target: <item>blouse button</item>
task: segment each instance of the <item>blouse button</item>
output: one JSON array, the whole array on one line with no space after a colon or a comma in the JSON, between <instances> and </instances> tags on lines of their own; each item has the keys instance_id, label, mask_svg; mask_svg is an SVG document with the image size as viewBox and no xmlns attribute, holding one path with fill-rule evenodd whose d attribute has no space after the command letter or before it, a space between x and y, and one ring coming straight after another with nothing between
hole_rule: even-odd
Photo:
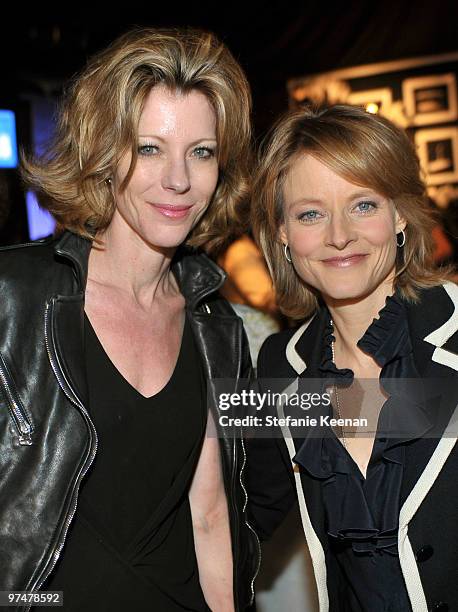
<instances>
[{"instance_id":1,"label":"blouse button","mask_svg":"<svg viewBox=\"0 0 458 612\"><path fill-rule=\"evenodd\" d=\"M449 607L447 603L443 602L439 602L434 604L430 611L431 612L447 612L449 611Z\"/></svg>"},{"instance_id":2,"label":"blouse button","mask_svg":"<svg viewBox=\"0 0 458 612\"><path fill-rule=\"evenodd\" d=\"M434 552L433 546L429 545L425 545L417 551L415 557L418 562L422 562L426 561L431 558ZM442 611L442 608L437 609Z\"/></svg>"}]
</instances>

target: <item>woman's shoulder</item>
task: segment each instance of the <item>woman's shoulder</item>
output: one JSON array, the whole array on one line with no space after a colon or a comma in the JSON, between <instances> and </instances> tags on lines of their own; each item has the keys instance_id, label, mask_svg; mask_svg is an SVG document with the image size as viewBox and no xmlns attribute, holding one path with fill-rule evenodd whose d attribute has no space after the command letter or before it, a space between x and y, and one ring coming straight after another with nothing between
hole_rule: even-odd
<instances>
[{"instance_id":1,"label":"woman's shoulder","mask_svg":"<svg viewBox=\"0 0 458 612\"><path fill-rule=\"evenodd\" d=\"M9 280L15 281L29 275L31 281L40 279L42 273L54 259L54 254L51 246L53 239L49 237L40 240L19 244L0 246L0 277L3 283Z\"/></svg>"},{"instance_id":2,"label":"woman's shoulder","mask_svg":"<svg viewBox=\"0 0 458 612\"><path fill-rule=\"evenodd\" d=\"M271 335L264 342L259 353L257 365L258 377L276 377L280 378L297 376L297 370L293 368L288 357L289 348L298 338L302 337L312 319L306 320L306 322Z\"/></svg>"},{"instance_id":3,"label":"woman's shoulder","mask_svg":"<svg viewBox=\"0 0 458 612\"><path fill-rule=\"evenodd\" d=\"M408 304L408 310L410 314L423 319L426 325L431 324L439 324L449 319L456 320L458 326L458 285L454 282L449 281L432 287L421 289L418 294L418 298L415 302Z\"/></svg>"},{"instance_id":4,"label":"woman's shoulder","mask_svg":"<svg viewBox=\"0 0 458 612\"><path fill-rule=\"evenodd\" d=\"M419 299L414 303L406 305L411 332L417 337L438 348L443 348L458 353L458 285L452 281L444 284L421 290L419 294Z\"/></svg>"},{"instance_id":5,"label":"woman's shoulder","mask_svg":"<svg viewBox=\"0 0 458 612\"><path fill-rule=\"evenodd\" d=\"M438 297L442 297L449 300L454 298L458 292L458 283L451 280L449 280L434 286L420 289L419 294L419 304L426 306L430 302L431 298Z\"/></svg>"}]
</instances>

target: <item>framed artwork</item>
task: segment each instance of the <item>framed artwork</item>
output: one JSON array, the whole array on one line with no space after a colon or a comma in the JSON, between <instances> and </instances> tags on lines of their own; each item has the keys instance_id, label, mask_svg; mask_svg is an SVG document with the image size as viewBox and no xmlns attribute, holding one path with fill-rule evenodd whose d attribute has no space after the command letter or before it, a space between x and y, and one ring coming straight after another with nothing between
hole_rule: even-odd
<instances>
[{"instance_id":1,"label":"framed artwork","mask_svg":"<svg viewBox=\"0 0 458 612\"><path fill-rule=\"evenodd\" d=\"M405 79L402 84L403 100L406 114L410 121L410 125L419 126L437 123L452 122L458 119L458 107L457 98L456 79L453 73L438 75L424 76Z\"/></svg>"},{"instance_id":2,"label":"framed artwork","mask_svg":"<svg viewBox=\"0 0 458 612\"><path fill-rule=\"evenodd\" d=\"M371 89L362 91L352 92L348 95L347 102L349 104L359 106L364 106L368 112L379 113L377 112L388 113L393 101L392 91L389 87L385 88Z\"/></svg>"},{"instance_id":3,"label":"framed artwork","mask_svg":"<svg viewBox=\"0 0 458 612\"><path fill-rule=\"evenodd\" d=\"M448 183L458 182L458 127L445 127L443 128L422 129L415 132L415 140L422 169L425 171L428 185L436 185Z\"/></svg>"}]
</instances>

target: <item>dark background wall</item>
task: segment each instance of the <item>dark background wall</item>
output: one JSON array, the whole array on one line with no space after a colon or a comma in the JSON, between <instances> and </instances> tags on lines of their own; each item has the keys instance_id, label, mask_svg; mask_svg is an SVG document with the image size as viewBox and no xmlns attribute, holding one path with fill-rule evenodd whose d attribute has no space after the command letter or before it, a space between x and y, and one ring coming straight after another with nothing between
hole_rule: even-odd
<instances>
[{"instance_id":1,"label":"dark background wall","mask_svg":"<svg viewBox=\"0 0 458 612\"><path fill-rule=\"evenodd\" d=\"M27 91L47 95L60 92L61 83L82 67L89 56L107 44L115 37L133 25L190 25L215 31L229 46L246 70L253 88L255 107L254 117L258 135L263 132L273 119L287 104L285 81L291 77L360 64L458 50L458 2L451 0L346 1L330 2L305 0L301 2L241 3L226 2L174 4L164 2L151 4L149 10L136 8L134 4L122 5L118 8L114 4L98 15L73 2L68 7L71 19L48 18L26 23L19 19L2 19L0 46L3 58L0 97L17 95Z\"/></svg>"},{"instance_id":2,"label":"dark background wall","mask_svg":"<svg viewBox=\"0 0 458 612\"><path fill-rule=\"evenodd\" d=\"M279 114L287 108L286 79L334 69L369 63L442 53L458 50L458 1L447 0L370 2L361 0L332 2L306 0L302 2L241 3L227 2L173 4L169 2L149 3L149 9L139 8L130 2L117 6L113 3L103 10L72 3L60 8L68 9L67 18L41 16L39 20L32 20L28 12L25 19L2 16L0 36L0 107L15 110L18 126L19 144L27 149L37 146L37 114L34 109L52 106L61 93L63 85L72 75L83 67L87 58L132 26L193 26L215 31L227 44L245 69L253 89L255 134L258 140ZM16 171L0 171L0 179L14 199L7 226L0 230L0 243L28 239L22 196ZM46 127L39 135L39 140L46 140Z\"/></svg>"}]
</instances>

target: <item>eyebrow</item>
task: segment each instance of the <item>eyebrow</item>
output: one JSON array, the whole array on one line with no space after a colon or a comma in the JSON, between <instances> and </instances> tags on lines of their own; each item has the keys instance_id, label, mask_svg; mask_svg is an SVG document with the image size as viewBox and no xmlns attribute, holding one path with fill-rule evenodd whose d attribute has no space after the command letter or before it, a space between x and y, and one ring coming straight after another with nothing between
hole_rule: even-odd
<instances>
[{"instance_id":1,"label":"eyebrow","mask_svg":"<svg viewBox=\"0 0 458 612\"><path fill-rule=\"evenodd\" d=\"M201 143L202 141L206 141L217 142L217 139L214 137L202 137L188 144L191 146ZM151 134L140 134L139 133L138 138L150 138L161 141L162 142L166 142L167 140L157 135Z\"/></svg>"},{"instance_id":2,"label":"eyebrow","mask_svg":"<svg viewBox=\"0 0 458 612\"><path fill-rule=\"evenodd\" d=\"M374 195L382 196L372 189L368 188L362 190L356 191L351 193L347 199L349 201L362 197L366 197ZM289 206L294 206L304 204L318 204L322 205L323 201L318 198L307 198L302 197L297 200L290 203Z\"/></svg>"},{"instance_id":3,"label":"eyebrow","mask_svg":"<svg viewBox=\"0 0 458 612\"><path fill-rule=\"evenodd\" d=\"M315 198L303 198L303 197L290 203L289 202L289 206L294 206L304 204L322 204L322 200Z\"/></svg>"}]
</instances>

